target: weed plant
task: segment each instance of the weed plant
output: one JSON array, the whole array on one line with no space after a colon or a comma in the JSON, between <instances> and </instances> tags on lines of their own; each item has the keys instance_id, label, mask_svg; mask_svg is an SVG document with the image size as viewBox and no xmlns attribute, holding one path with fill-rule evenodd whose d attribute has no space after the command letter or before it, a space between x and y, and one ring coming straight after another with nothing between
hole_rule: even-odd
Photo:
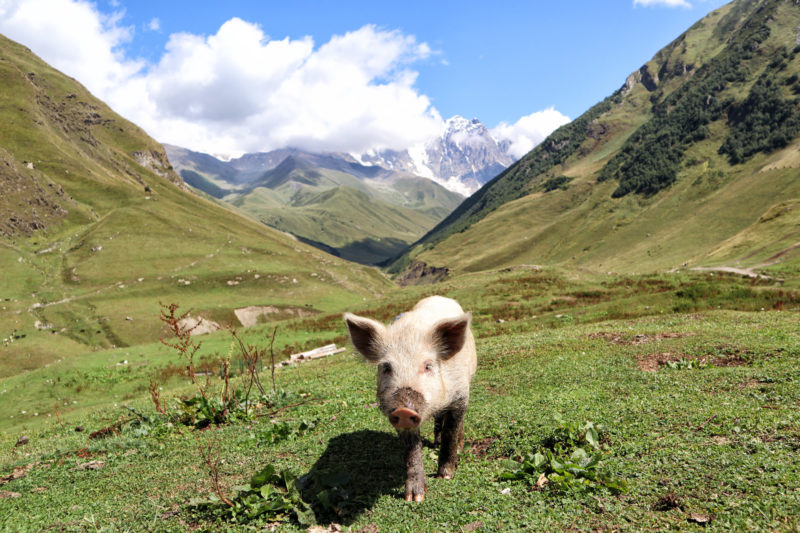
<instances>
[{"instance_id":1,"label":"weed plant","mask_svg":"<svg viewBox=\"0 0 800 533\"><path fill-rule=\"evenodd\" d=\"M602 450L600 440L605 430L604 425L587 422L582 426L575 422L567 421L559 414L554 417L558 426L541 444L535 452L526 454L520 461L510 461L510 469L503 472L500 476L501 480L523 481L532 487L554 491L595 490L603 487L615 495L627 491L627 485L624 480L616 478L607 472L601 465Z\"/></svg>"}]
</instances>

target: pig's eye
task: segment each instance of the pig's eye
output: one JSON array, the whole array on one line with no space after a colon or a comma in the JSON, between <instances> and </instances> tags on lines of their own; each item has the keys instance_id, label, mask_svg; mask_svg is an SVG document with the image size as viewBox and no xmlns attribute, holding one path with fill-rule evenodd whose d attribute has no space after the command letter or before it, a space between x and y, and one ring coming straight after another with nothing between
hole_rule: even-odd
<instances>
[{"instance_id":1,"label":"pig's eye","mask_svg":"<svg viewBox=\"0 0 800 533\"><path fill-rule=\"evenodd\" d=\"M390 364L386 363L385 363L381 365L380 366L380 370L381 374L386 375L388 375L387 376L392 374L392 368Z\"/></svg>"},{"instance_id":2,"label":"pig's eye","mask_svg":"<svg viewBox=\"0 0 800 533\"><path fill-rule=\"evenodd\" d=\"M434 365L433 362L426 362L424 366L424 369L426 373L432 373L434 369Z\"/></svg>"}]
</instances>

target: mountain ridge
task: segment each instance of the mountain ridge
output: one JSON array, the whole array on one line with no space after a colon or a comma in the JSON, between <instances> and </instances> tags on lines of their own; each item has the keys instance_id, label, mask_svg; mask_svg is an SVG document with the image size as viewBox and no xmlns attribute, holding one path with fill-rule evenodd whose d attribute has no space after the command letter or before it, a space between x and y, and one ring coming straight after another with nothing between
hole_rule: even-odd
<instances>
[{"instance_id":1,"label":"mountain ridge","mask_svg":"<svg viewBox=\"0 0 800 533\"><path fill-rule=\"evenodd\" d=\"M358 160L386 168L397 169L434 180L446 187L462 194L468 196L515 161L514 157L509 154L510 141L497 139L476 117L470 120L457 115L446 120L440 135L402 151L387 150L373 151L357 156Z\"/></svg>"},{"instance_id":2,"label":"mountain ridge","mask_svg":"<svg viewBox=\"0 0 800 533\"><path fill-rule=\"evenodd\" d=\"M247 154L225 163L218 160L209 166L203 166L208 156L177 147L165 145L175 166L188 183L236 207L263 223L291 234L330 253L365 264L379 263L398 253L454 209L464 198L429 179L382 168L376 165L363 165L347 154L319 154L291 148L264 153ZM225 165L226 172L218 172L219 165Z\"/></svg>"},{"instance_id":3,"label":"mountain ridge","mask_svg":"<svg viewBox=\"0 0 800 533\"><path fill-rule=\"evenodd\" d=\"M670 269L680 265L722 261L711 252L750 227L751 241L758 220L776 208L772 194L789 200L798 197L797 181L792 179L800 120L796 95L800 93L800 63L797 45L800 9L786 1L736 1L715 11L691 27L625 80L620 89L556 132L472 196L391 264L390 271L398 273L414 259L457 271L496 268L520 262L550 263L607 270ZM772 236L766 225L757 230L774 241L773 253L794 247L790 234ZM703 212L713 221L694 224L691 213ZM726 261L748 263L748 253L728 255ZM796 210L782 215L789 224L797 218ZM783 261L795 261L791 253Z\"/></svg>"}]
</instances>

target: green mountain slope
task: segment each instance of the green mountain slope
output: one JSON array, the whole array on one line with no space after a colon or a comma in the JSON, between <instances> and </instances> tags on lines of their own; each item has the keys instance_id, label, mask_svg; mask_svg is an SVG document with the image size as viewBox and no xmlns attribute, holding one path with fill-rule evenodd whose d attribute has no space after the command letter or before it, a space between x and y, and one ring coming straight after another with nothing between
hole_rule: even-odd
<instances>
[{"instance_id":1,"label":"green mountain slope","mask_svg":"<svg viewBox=\"0 0 800 533\"><path fill-rule=\"evenodd\" d=\"M175 302L201 316L221 322L236 321L232 309L252 305L302 308L308 311L338 309L347 303L379 295L391 287L379 272L335 258L191 192L170 167L162 147L136 126L124 120L71 79L48 66L23 47L0 36L0 187L4 193L0 197L0 339L4 340L0 375L13 374L100 347L135 345L160 338L159 302Z\"/></svg>"},{"instance_id":2,"label":"green mountain slope","mask_svg":"<svg viewBox=\"0 0 800 533\"><path fill-rule=\"evenodd\" d=\"M374 263L399 253L418 237L435 224L438 219L431 215L395 205L370 196L361 190L349 187L337 187L325 189L306 187L295 192L286 205L275 199L282 191L258 188L251 193L231 200L233 204L254 215L270 226L281 229L322 247L327 246L331 248L331 252L350 260L365 264Z\"/></svg>"},{"instance_id":3,"label":"green mountain slope","mask_svg":"<svg viewBox=\"0 0 800 533\"><path fill-rule=\"evenodd\" d=\"M344 155L334 154L319 155L290 149L261 154L247 154L241 158L226 163L207 155L168 145L169 158L188 183L217 198L221 198L263 223L294 235L304 241L343 258L365 264L375 264L397 255L456 208L464 198L427 179L362 165Z\"/></svg>"},{"instance_id":4,"label":"green mountain slope","mask_svg":"<svg viewBox=\"0 0 800 533\"><path fill-rule=\"evenodd\" d=\"M603 270L637 271L699 265L797 269L800 213L796 208L800 190L799 172L800 126L800 53L797 47L800 6L780 0L736 1L706 16L629 77L621 89L557 132L462 204L390 267L397 273L413 258L459 271L471 271L523 263L554 263Z\"/></svg>"}]
</instances>

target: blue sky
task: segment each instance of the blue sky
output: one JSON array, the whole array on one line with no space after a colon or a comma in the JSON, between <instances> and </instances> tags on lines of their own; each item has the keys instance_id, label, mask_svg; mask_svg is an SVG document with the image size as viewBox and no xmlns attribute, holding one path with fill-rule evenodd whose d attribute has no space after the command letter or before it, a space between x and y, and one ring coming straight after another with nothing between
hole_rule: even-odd
<instances>
[{"instance_id":1,"label":"blue sky","mask_svg":"<svg viewBox=\"0 0 800 533\"><path fill-rule=\"evenodd\" d=\"M140 124L157 139L212 153L231 153L277 148L282 142L312 149L359 151L382 147L401 148L432 134L443 120L454 115L478 118L491 128L504 124L506 133L536 141L568 118L574 118L622 85L626 77L705 14L727 3L720 0L511 1L366 2L286 1L164 1L0 0L0 32L30 47L45 60L79 80L125 116Z\"/></svg>"},{"instance_id":2,"label":"blue sky","mask_svg":"<svg viewBox=\"0 0 800 533\"><path fill-rule=\"evenodd\" d=\"M129 48L133 54L156 60L163 51L168 35L175 32L214 34L223 22L235 17L258 23L269 37L298 39L311 34L317 44L369 24L415 36L428 44L438 53L415 68L421 73L416 84L444 116L478 117L492 127L501 121L512 122L530 112L552 106L573 118L621 86L628 75L707 13L727 3L723 0L692 1L688 7L678 4L634 5L633 0L531 1L502 2L472 1L430 1L372 2L285 1L281 2L228 1L224 2L154 1L118 2L126 9L126 18L141 28ZM156 32L146 30L147 23L157 18L161 28Z\"/></svg>"}]
</instances>

